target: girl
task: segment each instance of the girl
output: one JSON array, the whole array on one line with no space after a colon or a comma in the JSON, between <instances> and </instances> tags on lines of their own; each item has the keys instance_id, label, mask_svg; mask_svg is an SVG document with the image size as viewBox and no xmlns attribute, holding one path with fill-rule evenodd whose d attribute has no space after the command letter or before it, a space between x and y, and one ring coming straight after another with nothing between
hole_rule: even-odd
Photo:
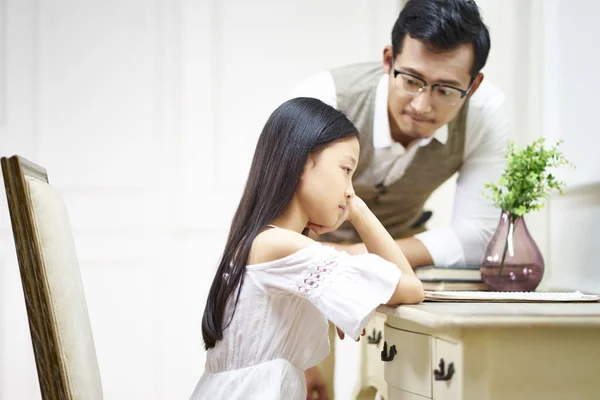
<instances>
[{"instance_id":1,"label":"girl","mask_svg":"<svg viewBox=\"0 0 600 400\"><path fill-rule=\"evenodd\" d=\"M202 323L202 331L207 353L205 370L191 399L270 399L303 400L307 398L304 371L322 361L329 354L328 319L347 335L357 339L379 304L417 303L423 300L423 288L398 246L363 201L353 194L352 176L359 157L358 132L351 122L340 112L316 99L297 98L288 101L275 110L267 122L258 141L245 190L233 220L227 243L208 297ZM314 241L307 236L308 229L320 234L337 229L345 220L353 224L370 254L348 255Z\"/></svg>"}]
</instances>

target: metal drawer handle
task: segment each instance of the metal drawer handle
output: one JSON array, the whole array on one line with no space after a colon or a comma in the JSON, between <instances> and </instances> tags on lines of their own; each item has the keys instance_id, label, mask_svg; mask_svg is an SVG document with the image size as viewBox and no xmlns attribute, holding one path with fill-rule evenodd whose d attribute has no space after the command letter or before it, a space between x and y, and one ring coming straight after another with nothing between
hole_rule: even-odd
<instances>
[{"instance_id":1,"label":"metal drawer handle","mask_svg":"<svg viewBox=\"0 0 600 400\"><path fill-rule=\"evenodd\" d=\"M372 336L370 335L367 337L368 341L369 344L373 344L378 345L380 342L382 338L382 332L380 331L377 333L375 328L374 327Z\"/></svg>"},{"instance_id":2,"label":"metal drawer handle","mask_svg":"<svg viewBox=\"0 0 600 400\"><path fill-rule=\"evenodd\" d=\"M449 364L447 372L445 372L445 363L443 357L440 361L439 366L439 370L434 370L434 374L436 382L437 381L450 381L455 371L454 366L452 362Z\"/></svg>"},{"instance_id":3,"label":"metal drawer handle","mask_svg":"<svg viewBox=\"0 0 600 400\"><path fill-rule=\"evenodd\" d=\"M389 350L389 354L388 355L387 345L387 341L384 341L383 348L381 352L381 360L385 362L389 362L392 361L397 353L395 345L392 345Z\"/></svg>"}]
</instances>

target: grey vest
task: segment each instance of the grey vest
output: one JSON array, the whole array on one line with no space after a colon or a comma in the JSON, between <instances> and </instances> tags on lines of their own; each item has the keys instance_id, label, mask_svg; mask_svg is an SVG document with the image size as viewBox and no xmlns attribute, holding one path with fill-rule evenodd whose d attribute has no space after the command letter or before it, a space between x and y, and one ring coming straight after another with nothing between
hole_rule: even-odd
<instances>
[{"instance_id":1,"label":"grey vest","mask_svg":"<svg viewBox=\"0 0 600 400\"><path fill-rule=\"evenodd\" d=\"M423 207L432 192L459 170L463 161L465 135L468 104L467 100L453 121L448 124L448 139L445 145L434 139L426 146L419 148L412 161L401 178L388 186L355 186L356 194L362 198L394 238L401 238L414 234L413 226L422 213ZM383 74L381 63L364 63L337 68L331 71L337 91L337 108L345 114L356 126L360 134L361 153L358 167L355 172L355 178L361 175L371 163L374 155L373 136L373 124L376 88ZM338 231L328 234L323 240L336 242L345 241L355 242L361 240L350 224L344 224Z\"/></svg>"}]
</instances>

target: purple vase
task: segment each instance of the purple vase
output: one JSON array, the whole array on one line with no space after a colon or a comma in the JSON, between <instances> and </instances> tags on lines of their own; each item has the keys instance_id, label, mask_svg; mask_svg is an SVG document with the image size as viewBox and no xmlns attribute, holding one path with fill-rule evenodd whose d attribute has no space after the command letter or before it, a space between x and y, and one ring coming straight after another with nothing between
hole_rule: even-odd
<instances>
[{"instance_id":1,"label":"purple vase","mask_svg":"<svg viewBox=\"0 0 600 400\"><path fill-rule=\"evenodd\" d=\"M525 221L522 216L515 217L506 212L502 212L497 228L486 249L481 261L481 272L482 280L494 291L534 291L539 284L544 274L544 262L541 252L528 231Z\"/></svg>"}]
</instances>

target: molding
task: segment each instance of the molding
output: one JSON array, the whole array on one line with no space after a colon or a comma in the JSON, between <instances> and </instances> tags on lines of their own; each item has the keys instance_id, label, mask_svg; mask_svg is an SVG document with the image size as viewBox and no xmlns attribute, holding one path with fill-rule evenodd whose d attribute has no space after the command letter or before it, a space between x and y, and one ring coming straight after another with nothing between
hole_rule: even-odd
<instances>
[{"instance_id":1,"label":"molding","mask_svg":"<svg viewBox=\"0 0 600 400\"><path fill-rule=\"evenodd\" d=\"M33 153L31 157L49 168L51 181L63 193L82 195L100 195L106 193L125 196L135 193L156 195L165 191L166 186L171 185L169 178L178 173L173 163L172 149L177 141L180 100L176 97L181 86L177 61L180 53L177 30L178 15L172 16L179 11L178 2L170 2L163 0L156 0L143 5L143 11L150 19L141 41L150 43L143 55L150 62L151 74L143 83L148 95L149 118L148 127L141 140L152 152L137 153L131 148L129 159L121 164L122 173L113 171L109 179L103 174L101 181L91 181L78 174L57 185L53 178L57 171L52 166L60 156L56 152L57 145L51 149L43 145L51 141L46 130L40 125L43 117L47 116L49 101L47 96L41 97L48 77L43 77L44 63L51 59L43 41L45 32L43 24L47 16L40 0L32 1L32 88L32 141ZM142 174L146 177L141 182L128 177L127 168L137 163L136 158L151 166ZM137 46L136 36L122 38L132 46ZM76 159L82 159L87 155L93 155L93 149L86 149L85 154L78 154ZM69 146L64 136L58 139L61 144ZM129 140L134 133L121 131ZM59 171L65 175L66 168L62 162ZM73 136L78 132L68 129L68 135ZM126 69L131 70L131 65L123 65ZM97 38L97 32L92 32L93 38ZM119 9L113 4L114 13ZM136 71L126 72L133 76ZM52 43L50 49L59 45ZM123 100L116 99L124 106ZM97 177L99 172L93 168ZM74 83L70 81L71 90ZM145 118L141 114L137 118Z\"/></svg>"},{"instance_id":2,"label":"molding","mask_svg":"<svg viewBox=\"0 0 600 400\"><path fill-rule=\"evenodd\" d=\"M226 141L221 140L222 119L217 117L222 115L220 111L223 103L223 93L222 95L223 79L222 68L218 67L223 64L223 56L222 51L223 47L223 20L220 3L216 1L211 3L211 7L210 12L212 25L211 29L212 37L210 52L211 74L213 83L211 96L213 105L212 116L212 146L213 144L212 153L212 169L213 173L211 190L223 192L231 189L231 184L222 184L225 179L221 177L220 160L220 149L222 145L226 145Z\"/></svg>"},{"instance_id":3,"label":"molding","mask_svg":"<svg viewBox=\"0 0 600 400\"><path fill-rule=\"evenodd\" d=\"M585 183L579 183L567 185L564 191L563 196L557 193L552 195L550 201L556 201L562 198L583 195L587 196L593 193L600 195L600 182L587 182Z\"/></svg>"},{"instance_id":4,"label":"molding","mask_svg":"<svg viewBox=\"0 0 600 400\"><path fill-rule=\"evenodd\" d=\"M31 138L32 160L40 160L41 155L39 122L40 114L40 71L40 31L39 27L40 21L40 11L39 0L32 0L32 23L31 27L32 31L31 42L31 100L32 107L31 114Z\"/></svg>"},{"instance_id":5,"label":"molding","mask_svg":"<svg viewBox=\"0 0 600 400\"><path fill-rule=\"evenodd\" d=\"M0 0L0 127L6 125L7 99L7 65L6 60L7 36L6 0Z\"/></svg>"},{"instance_id":6,"label":"molding","mask_svg":"<svg viewBox=\"0 0 600 400\"><path fill-rule=\"evenodd\" d=\"M561 137L561 131L560 80L555 78L560 75L561 56L560 58L559 0L544 0L542 4L541 0L537 0L534 4L536 15L541 15L542 20L540 26L543 31L542 38L542 51L543 61L537 64L542 68L541 100L542 98L542 131L547 139L552 142L558 141Z\"/></svg>"}]
</instances>

